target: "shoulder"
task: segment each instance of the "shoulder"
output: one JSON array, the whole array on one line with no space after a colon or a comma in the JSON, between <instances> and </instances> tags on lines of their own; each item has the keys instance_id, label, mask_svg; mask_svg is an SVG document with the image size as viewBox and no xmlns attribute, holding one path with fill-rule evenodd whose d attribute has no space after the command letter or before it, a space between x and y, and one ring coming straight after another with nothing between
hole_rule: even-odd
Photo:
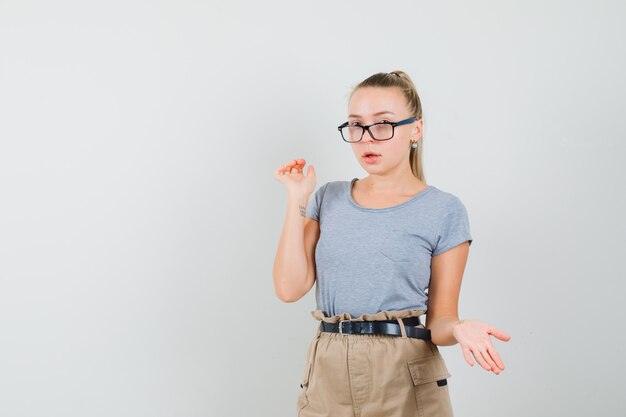
<instances>
[{"instance_id":1,"label":"shoulder","mask_svg":"<svg viewBox=\"0 0 626 417\"><path fill-rule=\"evenodd\" d=\"M439 218L442 220L448 217L458 215L467 215L467 210L465 205L461 199L457 194L444 190L434 186L431 186L431 190L432 196L431 200L437 212L439 212Z\"/></svg>"},{"instance_id":2,"label":"shoulder","mask_svg":"<svg viewBox=\"0 0 626 417\"><path fill-rule=\"evenodd\" d=\"M324 183L317 189L316 194L323 195L329 194L332 195L338 195L343 193L349 185L350 181L329 181Z\"/></svg>"},{"instance_id":3,"label":"shoulder","mask_svg":"<svg viewBox=\"0 0 626 417\"><path fill-rule=\"evenodd\" d=\"M432 185L431 186L431 196L435 203L444 207L450 207L454 206L463 205L463 203L459 197L455 194Z\"/></svg>"}]
</instances>

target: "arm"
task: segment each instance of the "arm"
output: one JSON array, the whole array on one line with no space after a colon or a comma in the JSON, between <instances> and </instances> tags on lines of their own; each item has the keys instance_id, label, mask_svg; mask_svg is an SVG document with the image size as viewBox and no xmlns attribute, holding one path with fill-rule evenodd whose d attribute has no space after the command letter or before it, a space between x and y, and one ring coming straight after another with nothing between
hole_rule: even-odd
<instances>
[{"instance_id":1,"label":"arm","mask_svg":"<svg viewBox=\"0 0 626 417\"><path fill-rule=\"evenodd\" d=\"M491 342L490 334L504 341L510 340L510 335L486 323L476 320L458 320L458 301L461 283L468 255L469 245L467 241L432 258L431 273L431 281L429 289L429 305L425 327L431 330L432 342L437 345L449 345L460 344L466 361L470 366L474 365L471 358L471 354L485 370L491 371L497 375L505 369L502 360Z\"/></svg>"},{"instance_id":2,"label":"arm","mask_svg":"<svg viewBox=\"0 0 626 417\"><path fill-rule=\"evenodd\" d=\"M275 292L278 298L284 302L295 302L308 293L315 281L315 261L314 257L315 249L320 233L319 222L305 215L308 197L297 197L289 195L285 219L273 267L273 273Z\"/></svg>"},{"instance_id":3,"label":"arm","mask_svg":"<svg viewBox=\"0 0 626 417\"><path fill-rule=\"evenodd\" d=\"M457 341L452 332L454 326L462 322L458 316L458 302L462 279L469 253L469 243L466 241L438 255L432 257L431 270L431 277L428 295L429 300L425 327L431 330L432 342L437 345L455 345Z\"/></svg>"}]
</instances>

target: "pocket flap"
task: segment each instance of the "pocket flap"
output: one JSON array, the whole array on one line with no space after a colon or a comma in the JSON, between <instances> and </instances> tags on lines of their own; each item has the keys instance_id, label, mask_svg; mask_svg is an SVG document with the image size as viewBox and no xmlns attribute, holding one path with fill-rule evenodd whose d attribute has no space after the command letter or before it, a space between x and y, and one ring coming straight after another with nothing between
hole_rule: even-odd
<instances>
[{"instance_id":1,"label":"pocket flap","mask_svg":"<svg viewBox=\"0 0 626 417\"><path fill-rule=\"evenodd\" d=\"M448 371L443 357L439 354L412 360L407 363L414 385L418 385L426 383L445 379L451 377L451 375Z\"/></svg>"}]
</instances>

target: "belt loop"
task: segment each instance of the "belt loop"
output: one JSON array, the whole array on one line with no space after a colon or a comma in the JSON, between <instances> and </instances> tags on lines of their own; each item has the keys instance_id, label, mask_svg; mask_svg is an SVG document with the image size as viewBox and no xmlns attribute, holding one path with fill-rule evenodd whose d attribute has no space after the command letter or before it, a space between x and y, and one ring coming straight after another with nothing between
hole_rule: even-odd
<instances>
[{"instance_id":1,"label":"belt loop","mask_svg":"<svg viewBox=\"0 0 626 417\"><path fill-rule=\"evenodd\" d=\"M402 320L402 318L397 318L398 323L399 321L400 329L402 334L402 338L407 338L407 336L406 329Z\"/></svg>"}]
</instances>

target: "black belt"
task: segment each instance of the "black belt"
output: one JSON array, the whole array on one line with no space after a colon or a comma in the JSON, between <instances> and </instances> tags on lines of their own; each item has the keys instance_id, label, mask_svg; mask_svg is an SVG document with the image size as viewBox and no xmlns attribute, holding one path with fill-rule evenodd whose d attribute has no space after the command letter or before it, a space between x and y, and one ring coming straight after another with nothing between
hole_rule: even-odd
<instances>
[{"instance_id":1,"label":"black belt","mask_svg":"<svg viewBox=\"0 0 626 417\"><path fill-rule=\"evenodd\" d=\"M397 320L369 321L353 321L345 320L337 323L329 323L322 321L320 325L321 331L345 334L385 334L398 336L402 335L400 326ZM409 318L402 318L402 321L405 325L406 333L408 337L427 340L431 340L431 334L430 329L415 327L420 324L419 317L411 317Z\"/></svg>"}]
</instances>

